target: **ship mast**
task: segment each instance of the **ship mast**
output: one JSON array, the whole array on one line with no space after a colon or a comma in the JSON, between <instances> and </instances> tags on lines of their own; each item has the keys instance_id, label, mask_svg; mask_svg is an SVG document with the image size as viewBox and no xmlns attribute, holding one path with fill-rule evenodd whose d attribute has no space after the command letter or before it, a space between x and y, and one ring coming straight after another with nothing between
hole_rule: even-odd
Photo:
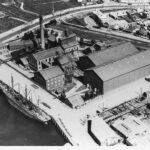
<instances>
[{"instance_id":1,"label":"ship mast","mask_svg":"<svg viewBox=\"0 0 150 150\"><path fill-rule=\"evenodd\" d=\"M14 79L11 73L11 88L14 89Z\"/></svg>"},{"instance_id":2,"label":"ship mast","mask_svg":"<svg viewBox=\"0 0 150 150\"><path fill-rule=\"evenodd\" d=\"M27 99L31 91L32 90L28 91L27 86L26 84L25 86L25 94L24 92L25 96L25 99Z\"/></svg>"},{"instance_id":3,"label":"ship mast","mask_svg":"<svg viewBox=\"0 0 150 150\"><path fill-rule=\"evenodd\" d=\"M37 104L39 108L40 101L40 97L38 96Z\"/></svg>"}]
</instances>

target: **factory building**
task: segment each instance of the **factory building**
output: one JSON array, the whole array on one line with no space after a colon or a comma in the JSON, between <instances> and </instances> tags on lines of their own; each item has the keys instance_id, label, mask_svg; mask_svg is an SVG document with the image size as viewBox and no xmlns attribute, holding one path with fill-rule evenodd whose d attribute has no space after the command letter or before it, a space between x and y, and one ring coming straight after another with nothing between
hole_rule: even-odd
<instances>
[{"instance_id":1,"label":"factory building","mask_svg":"<svg viewBox=\"0 0 150 150\"><path fill-rule=\"evenodd\" d=\"M119 45L111 47L102 51L95 52L85 56L81 57L80 58L78 62L77 61L78 66L81 70L85 70L90 68L93 67L100 65L108 64L108 63L116 61L126 57L126 56L131 55L138 52L138 51L135 47L135 46L128 42L124 43L123 43Z\"/></svg>"},{"instance_id":2,"label":"factory building","mask_svg":"<svg viewBox=\"0 0 150 150\"><path fill-rule=\"evenodd\" d=\"M79 50L79 44L77 40L76 34L69 34L71 35L66 35L66 36L61 38L61 45L65 53L68 53Z\"/></svg>"},{"instance_id":3,"label":"factory building","mask_svg":"<svg viewBox=\"0 0 150 150\"><path fill-rule=\"evenodd\" d=\"M41 86L48 90L48 91L55 90L59 88L62 88L64 86L65 80L64 74L62 70L57 66L54 67L45 69L38 72L35 72L35 76L34 78L35 82L36 82Z\"/></svg>"},{"instance_id":4,"label":"factory building","mask_svg":"<svg viewBox=\"0 0 150 150\"><path fill-rule=\"evenodd\" d=\"M119 60L115 62L110 63L106 65L100 66L95 67L85 71L85 84L89 84L92 88L97 88L100 94L104 94L110 91L126 84L136 80L140 78L144 77L150 74L150 51L149 50L139 53L137 53L134 55L129 56L123 59Z\"/></svg>"},{"instance_id":5,"label":"factory building","mask_svg":"<svg viewBox=\"0 0 150 150\"><path fill-rule=\"evenodd\" d=\"M38 70L42 70L43 69L42 65L46 64L41 62L46 62L50 65L52 65L52 62L53 64L55 58L59 55L62 55L63 53L63 49L60 47L56 47L54 48L53 48L46 50L38 52L39 53L31 54L29 57L29 64L30 68L36 71Z\"/></svg>"}]
</instances>

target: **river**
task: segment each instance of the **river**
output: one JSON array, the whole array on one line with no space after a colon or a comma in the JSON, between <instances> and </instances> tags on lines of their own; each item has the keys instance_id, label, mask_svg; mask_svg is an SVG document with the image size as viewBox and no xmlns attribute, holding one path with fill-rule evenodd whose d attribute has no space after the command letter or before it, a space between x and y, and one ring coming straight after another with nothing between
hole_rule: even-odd
<instances>
[{"instance_id":1,"label":"river","mask_svg":"<svg viewBox=\"0 0 150 150\"><path fill-rule=\"evenodd\" d=\"M65 144L67 142L58 130L54 125L51 121L49 125L44 125L44 124L37 121L31 119L27 117L23 114L14 108L8 103L7 99L4 94L0 92L0 146L61 146Z\"/></svg>"}]
</instances>

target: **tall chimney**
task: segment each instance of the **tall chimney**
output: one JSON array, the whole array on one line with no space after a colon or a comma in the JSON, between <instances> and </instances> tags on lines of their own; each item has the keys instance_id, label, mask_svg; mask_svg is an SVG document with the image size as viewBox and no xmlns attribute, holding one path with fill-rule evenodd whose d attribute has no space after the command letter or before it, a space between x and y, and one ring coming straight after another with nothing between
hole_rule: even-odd
<instances>
[{"instance_id":1,"label":"tall chimney","mask_svg":"<svg viewBox=\"0 0 150 150\"><path fill-rule=\"evenodd\" d=\"M45 49L45 41L44 34L43 21L43 16L41 14L39 18L40 23L40 27L41 39L41 48L44 49Z\"/></svg>"}]
</instances>

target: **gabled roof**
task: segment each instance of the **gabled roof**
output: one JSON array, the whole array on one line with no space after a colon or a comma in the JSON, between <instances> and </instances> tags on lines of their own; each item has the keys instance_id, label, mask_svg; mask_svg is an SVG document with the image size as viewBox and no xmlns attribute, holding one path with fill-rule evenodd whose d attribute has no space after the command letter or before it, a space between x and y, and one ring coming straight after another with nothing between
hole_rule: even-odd
<instances>
[{"instance_id":1,"label":"gabled roof","mask_svg":"<svg viewBox=\"0 0 150 150\"><path fill-rule=\"evenodd\" d=\"M134 53L138 52L138 51L135 47L135 46L128 42L126 43L125 43L112 47L109 48L105 50L98 52L93 53L88 55L87 57L95 64L95 66L106 64L111 62L116 61L125 57Z\"/></svg>"},{"instance_id":2,"label":"gabled roof","mask_svg":"<svg viewBox=\"0 0 150 150\"><path fill-rule=\"evenodd\" d=\"M64 74L62 70L57 66L51 68L49 68L39 71L39 72L44 79L47 80L51 79L52 78L56 77L60 75L63 75Z\"/></svg>"},{"instance_id":3,"label":"gabled roof","mask_svg":"<svg viewBox=\"0 0 150 150\"><path fill-rule=\"evenodd\" d=\"M62 54L63 53L63 49L60 47L56 47L42 51L39 52L34 54L33 55L34 58L39 61L40 60L41 60L52 57L56 56L56 52L59 52L57 53Z\"/></svg>"},{"instance_id":4,"label":"gabled roof","mask_svg":"<svg viewBox=\"0 0 150 150\"><path fill-rule=\"evenodd\" d=\"M136 54L120 60L103 66L98 66L90 69L88 70L92 70L104 81L110 80L116 77L130 72L137 69L141 68L145 66L150 65L150 52L148 49L147 51L141 52Z\"/></svg>"}]
</instances>

